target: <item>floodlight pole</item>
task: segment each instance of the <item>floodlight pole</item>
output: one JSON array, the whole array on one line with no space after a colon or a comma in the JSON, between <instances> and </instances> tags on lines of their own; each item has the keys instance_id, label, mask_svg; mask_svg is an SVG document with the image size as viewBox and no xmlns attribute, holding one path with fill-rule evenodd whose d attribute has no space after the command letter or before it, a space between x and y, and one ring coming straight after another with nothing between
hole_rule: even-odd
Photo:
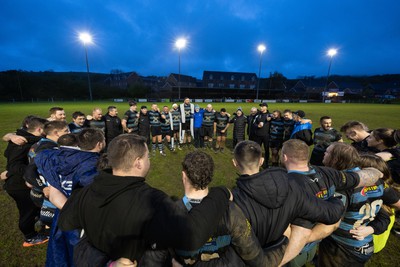
<instances>
[{"instance_id":1,"label":"floodlight pole","mask_svg":"<svg viewBox=\"0 0 400 267\"><path fill-rule=\"evenodd\" d=\"M327 93L328 87L329 77L332 63L333 59L333 57L337 54L337 50L335 49L329 49L327 53L328 56L330 56L330 60L329 64L328 71L326 79L326 83L324 89L322 98L322 102L325 103L326 91Z\"/></svg>"},{"instance_id":2,"label":"floodlight pole","mask_svg":"<svg viewBox=\"0 0 400 267\"><path fill-rule=\"evenodd\" d=\"M181 97L181 48L178 48L178 98L180 101Z\"/></svg>"},{"instance_id":3,"label":"floodlight pole","mask_svg":"<svg viewBox=\"0 0 400 267\"><path fill-rule=\"evenodd\" d=\"M262 59L262 55L263 53L266 48L263 44L260 44L257 49L260 53L259 68L259 73L257 82L256 99L258 99L259 95L259 90L261 74Z\"/></svg>"},{"instance_id":4,"label":"floodlight pole","mask_svg":"<svg viewBox=\"0 0 400 267\"><path fill-rule=\"evenodd\" d=\"M86 60L87 72L88 80L89 96L90 101L93 101L91 85L90 74L89 68L88 55L87 48L86 44L84 44Z\"/></svg>"},{"instance_id":5,"label":"floodlight pole","mask_svg":"<svg viewBox=\"0 0 400 267\"><path fill-rule=\"evenodd\" d=\"M178 48L178 69L179 67L178 74L178 97L180 100L181 96L181 49L185 47L187 42L185 38L178 38L175 43L175 47Z\"/></svg>"}]
</instances>

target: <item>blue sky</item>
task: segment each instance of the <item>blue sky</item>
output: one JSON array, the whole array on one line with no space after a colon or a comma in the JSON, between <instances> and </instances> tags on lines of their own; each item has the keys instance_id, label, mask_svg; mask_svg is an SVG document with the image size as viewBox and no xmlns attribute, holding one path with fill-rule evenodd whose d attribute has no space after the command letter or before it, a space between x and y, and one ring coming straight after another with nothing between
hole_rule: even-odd
<instances>
[{"instance_id":1,"label":"blue sky","mask_svg":"<svg viewBox=\"0 0 400 267\"><path fill-rule=\"evenodd\" d=\"M330 59L325 53L330 47L338 48L338 54L333 58L331 74L350 75L400 74L400 0L379 0L325 0L321 1L309 0L172 0L138 0L99 1L91 0L26 1L14 0L2 0L0 6L0 70L17 69L39 71L49 70L60 71L86 71L84 48L78 38L79 32L86 31L92 33L95 43L87 48L91 72L109 73L111 69L119 69L126 72L135 71L142 75L153 75L166 76L173 72L178 73L178 52L173 44L178 37L186 37L189 45L181 51L181 73L201 78L204 70L250 72L258 73L260 56L256 46L263 42L267 48L262 57L261 78L276 70L289 78L307 75L326 76Z\"/></svg>"}]
</instances>

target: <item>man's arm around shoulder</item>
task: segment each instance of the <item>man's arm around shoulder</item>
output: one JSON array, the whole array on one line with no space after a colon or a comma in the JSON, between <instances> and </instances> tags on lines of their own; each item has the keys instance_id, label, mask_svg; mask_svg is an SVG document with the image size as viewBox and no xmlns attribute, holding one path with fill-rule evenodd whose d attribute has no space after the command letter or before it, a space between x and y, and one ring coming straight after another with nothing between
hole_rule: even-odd
<instances>
[{"instance_id":1,"label":"man's arm around shoulder","mask_svg":"<svg viewBox=\"0 0 400 267\"><path fill-rule=\"evenodd\" d=\"M281 261L288 243L288 239L283 236L281 242L276 246L263 250L251 227L250 222L247 220L242 211L236 204L230 203L229 221L230 223L229 228L231 232L232 242L232 246L245 263L249 266L277 266Z\"/></svg>"}]
</instances>

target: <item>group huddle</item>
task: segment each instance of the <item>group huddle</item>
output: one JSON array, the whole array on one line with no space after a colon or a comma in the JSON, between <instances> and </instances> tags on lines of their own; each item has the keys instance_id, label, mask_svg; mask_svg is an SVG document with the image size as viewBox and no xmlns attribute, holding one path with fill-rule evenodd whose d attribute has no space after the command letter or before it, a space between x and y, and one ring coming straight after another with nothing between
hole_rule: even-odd
<instances>
[{"instance_id":1,"label":"group huddle","mask_svg":"<svg viewBox=\"0 0 400 267\"><path fill-rule=\"evenodd\" d=\"M60 107L50 108L50 118L46 119L28 115L15 133L6 134L2 139L9 142L4 154L7 159L6 170L1 173L5 190L15 200L19 213L19 227L24 236L24 248L48 242L46 266L302 266L310 261L317 266L364 266L371 256L384 248L395 219L395 210L400 208L400 130L381 128L370 131L362 122L349 121L338 130L332 129L332 119L328 116L321 117L320 126L312 132L312 121L306 118L304 111L276 110L269 112L267 103L261 103L259 108L253 107L247 117L240 106L232 115L223 108L216 112L210 103L203 109L186 98L182 104L173 104L171 110L166 105L160 110L154 103L149 110L143 105L138 112L135 101L129 101L129 109L120 120L115 106L110 106L104 117L100 108L95 108L89 117L78 111L72 114L73 122L67 124L64 110ZM187 152L182 162L182 184L185 194L182 199L173 199L163 192L148 185L145 180L157 151L165 157L164 144L171 152L192 146L196 147ZM215 165L209 153L224 153L228 127L233 128L233 165L239 174L235 189L229 190L225 187L208 187L213 178ZM341 132L350 140L351 144L343 143Z\"/></svg>"}]
</instances>

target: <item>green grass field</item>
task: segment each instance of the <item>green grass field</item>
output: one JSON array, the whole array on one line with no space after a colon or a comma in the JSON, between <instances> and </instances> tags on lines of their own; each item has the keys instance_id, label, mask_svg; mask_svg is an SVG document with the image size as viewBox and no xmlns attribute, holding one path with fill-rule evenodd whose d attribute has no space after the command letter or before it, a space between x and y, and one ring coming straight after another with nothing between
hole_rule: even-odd
<instances>
[{"instance_id":1,"label":"green grass field","mask_svg":"<svg viewBox=\"0 0 400 267\"><path fill-rule=\"evenodd\" d=\"M400 128L400 105L360 104L352 104L270 103L270 111L277 109L281 111L288 108L292 110L303 109L306 113L307 117L313 121L314 129L318 127L318 121L321 116L328 115L332 117L335 129L349 120L359 120L365 123L372 129L382 127ZM3 217L0 221L0 266L44 266L46 249L45 245L28 248L22 248L23 237L18 228L17 217L17 211L14 201L0 188L0 213ZM0 104L0 137L19 128L22 120L25 116L30 114L48 117L48 110L54 106L62 106L67 114L67 120L71 121L71 114L78 110L89 115L94 107L102 107L103 115L110 104L118 107L120 118L128 108L127 103L99 102L67 102L63 103ZM181 184L181 162L187 150L174 153L167 151L167 157L156 156L150 160L152 165L147 181L153 186L161 189L171 195L182 196L183 192ZM224 185L230 188L234 186L237 175L231 161L232 157L231 150L232 129L228 133L228 140L227 145L229 150L222 154L215 154L210 151L216 165L213 185ZM400 261L400 241L395 236L391 236L386 247L381 253L374 255L368 266L397 266ZM217 111L224 106L231 115L240 105L243 109L245 114L249 113L251 107L257 105L250 103L214 103L214 107ZM0 159L0 170L4 171L6 163L3 155ZM0 152L4 152L7 143L0 141ZM172 103L159 103L159 108L166 104L170 107ZM200 107L205 107L206 103L200 103Z\"/></svg>"}]
</instances>

